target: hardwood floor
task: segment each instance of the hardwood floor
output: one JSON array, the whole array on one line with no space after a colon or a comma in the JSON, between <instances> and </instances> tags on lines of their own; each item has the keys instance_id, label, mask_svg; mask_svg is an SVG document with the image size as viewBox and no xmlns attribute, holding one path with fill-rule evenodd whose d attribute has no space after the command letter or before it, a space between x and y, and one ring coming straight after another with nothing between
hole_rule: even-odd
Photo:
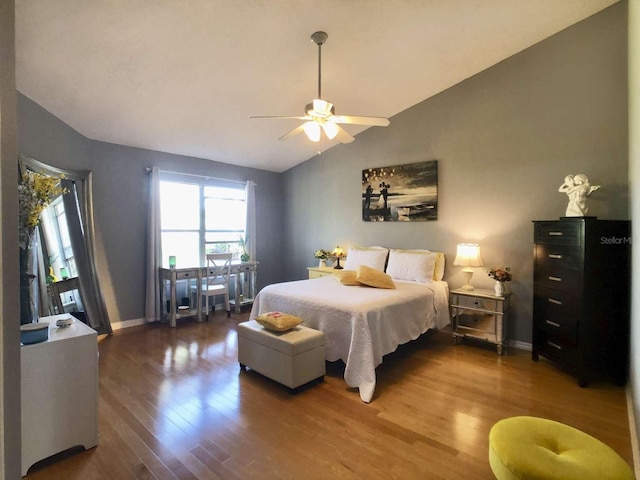
<instances>
[{"instance_id":1,"label":"hardwood floor","mask_svg":"<svg viewBox=\"0 0 640 480\"><path fill-rule=\"evenodd\" d=\"M235 326L249 315L233 315L229 320L222 312L207 323L184 322L172 329L165 325L136 326L100 339L99 424L100 438L98 447L42 463L30 469L29 480L154 479L494 479L488 463L488 433L494 422L510 416L529 415L549 418L574 426L604 441L633 466L624 389L608 383L595 383L586 389L578 388L575 379L544 360L533 362L529 352L510 349L507 356L498 357L494 349L468 343L454 346L449 333L431 332L391 353L377 370L377 392L369 405L362 402L356 390L349 389L342 378L343 366L338 363L329 364L325 382L313 384L292 396L286 388L251 371L241 372L237 363Z\"/></svg>"}]
</instances>

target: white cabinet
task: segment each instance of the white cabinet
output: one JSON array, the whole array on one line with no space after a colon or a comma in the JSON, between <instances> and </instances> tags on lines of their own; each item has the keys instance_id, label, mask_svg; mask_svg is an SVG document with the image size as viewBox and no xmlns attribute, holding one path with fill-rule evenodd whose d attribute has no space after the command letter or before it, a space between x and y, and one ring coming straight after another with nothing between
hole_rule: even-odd
<instances>
[{"instance_id":1,"label":"white cabinet","mask_svg":"<svg viewBox=\"0 0 640 480\"><path fill-rule=\"evenodd\" d=\"M41 318L40 322L49 322L49 339L45 342L21 346L22 459L22 476L26 475L29 468L36 462L76 446L82 446L86 449L96 446L98 442L98 351L96 331L76 319L69 327L57 328L56 321L61 318L69 318L68 313Z\"/></svg>"},{"instance_id":2,"label":"white cabinet","mask_svg":"<svg viewBox=\"0 0 640 480\"><path fill-rule=\"evenodd\" d=\"M309 279L319 278L325 276L331 275L336 272L341 271L332 267L308 267L307 269L309 273Z\"/></svg>"}]
</instances>

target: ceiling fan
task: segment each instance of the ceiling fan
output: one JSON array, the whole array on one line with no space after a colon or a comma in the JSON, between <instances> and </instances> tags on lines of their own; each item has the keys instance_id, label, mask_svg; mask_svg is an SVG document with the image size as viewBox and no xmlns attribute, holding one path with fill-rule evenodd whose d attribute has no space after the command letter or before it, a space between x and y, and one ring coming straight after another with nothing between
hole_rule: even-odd
<instances>
[{"instance_id":1,"label":"ceiling fan","mask_svg":"<svg viewBox=\"0 0 640 480\"><path fill-rule=\"evenodd\" d=\"M305 116L254 116L250 118L292 119L305 120L305 122L279 138L279 140L285 140L305 131L308 138L314 142L320 141L323 132L329 140L336 138L342 143L351 143L355 138L342 128L338 124L348 124L372 126L388 126L390 122L387 118L377 117L342 115L335 115L335 105L321 98L321 49L328 37L327 32L319 31L311 34L311 40L318 45L318 97L305 106Z\"/></svg>"}]
</instances>

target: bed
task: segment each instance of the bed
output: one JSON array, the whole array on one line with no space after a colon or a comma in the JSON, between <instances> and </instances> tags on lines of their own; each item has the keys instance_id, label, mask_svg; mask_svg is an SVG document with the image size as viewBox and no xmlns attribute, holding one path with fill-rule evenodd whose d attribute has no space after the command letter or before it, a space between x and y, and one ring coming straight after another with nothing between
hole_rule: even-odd
<instances>
[{"instance_id":1,"label":"bed","mask_svg":"<svg viewBox=\"0 0 640 480\"><path fill-rule=\"evenodd\" d=\"M415 339L430 329L442 328L450 323L448 300L448 284L440 280L417 281L394 278L395 289L374 288L367 286L346 286L331 276L269 285L259 292L253 304L250 319L267 312L280 311L302 318L306 326L322 331L325 335L326 360L331 361L343 360L345 364L344 378L348 386L358 388L361 399L365 402L370 402L374 394L376 382L375 368L382 363L383 356L396 350L398 346Z\"/></svg>"}]
</instances>

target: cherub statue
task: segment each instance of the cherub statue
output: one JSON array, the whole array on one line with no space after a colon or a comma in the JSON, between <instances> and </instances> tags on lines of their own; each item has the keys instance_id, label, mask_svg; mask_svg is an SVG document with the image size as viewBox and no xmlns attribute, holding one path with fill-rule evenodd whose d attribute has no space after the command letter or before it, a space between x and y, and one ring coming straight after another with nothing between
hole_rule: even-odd
<instances>
[{"instance_id":1,"label":"cherub statue","mask_svg":"<svg viewBox=\"0 0 640 480\"><path fill-rule=\"evenodd\" d=\"M567 175L564 180L564 183L560 186L559 191L567 194L569 198L569 202L566 211L566 217L579 217L587 215L588 209L586 206L586 197L590 195L593 192L600 188L600 185L590 185L587 175L582 174L578 174L576 175Z\"/></svg>"}]
</instances>

